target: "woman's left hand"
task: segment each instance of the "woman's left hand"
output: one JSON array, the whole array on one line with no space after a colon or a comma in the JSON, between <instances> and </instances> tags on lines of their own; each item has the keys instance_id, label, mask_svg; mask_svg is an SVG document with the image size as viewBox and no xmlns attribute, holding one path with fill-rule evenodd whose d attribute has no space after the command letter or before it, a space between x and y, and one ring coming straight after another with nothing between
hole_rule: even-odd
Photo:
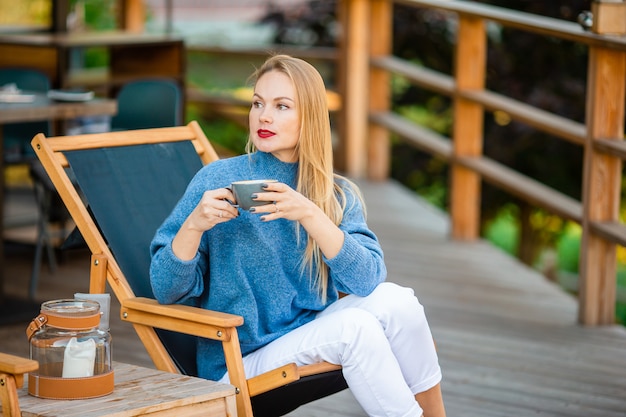
<instances>
[{"instance_id":1,"label":"woman's left hand","mask_svg":"<svg viewBox=\"0 0 626 417\"><path fill-rule=\"evenodd\" d=\"M255 213L267 213L260 218L264 221L270 221L282 218L300 222L311 238L316 241L323 254L328 258L332 258L337 255L343 245L344 239L344 234L319 207L303 195L285 184L278 183L268 183L265 192L257 194L256 201L268 201L266 205L253 207Z\"/></svg>"},{"instance_id":2,"label":"woman's left hand","mask_svg":"<svg viewBox=\"0 0 626 417\"><path fill-rule=\"evenodd\" d=\"M263 214L262 221L270 221L282 218L295 221L300 221L305 217L313 215L313 210L318 209L310 200L284 183L274 182L267 184L265 191L257 194L256 201L264 201L268 203L261 206L252 207L251 212Z\"/></svg>"}]
</instances>

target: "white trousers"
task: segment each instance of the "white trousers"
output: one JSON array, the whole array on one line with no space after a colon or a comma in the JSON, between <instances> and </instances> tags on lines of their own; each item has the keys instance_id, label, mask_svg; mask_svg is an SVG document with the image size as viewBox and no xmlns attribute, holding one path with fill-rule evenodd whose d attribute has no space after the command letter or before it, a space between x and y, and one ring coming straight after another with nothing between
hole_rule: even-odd
<instances>
[{"instance_id":1,"label":"white trousers","mask_svg":"<svg viewBox=\"0 0 626 417\"><path fill-rule=\"evenodd\" d=\"M354 396L369 416L418 417L424 413L413 396L434 387L442 377L431 333L422 306L414 295L413 290L390 283L382 283L367 298L350 295L342 298L319 313L315 320L294 330L260 349L243 357L245 371L248 378L292 362L301 365L311 364L323 361L342 365L343 376ZM228 375L224 375L221 382L228 382Z\"/></svg>"}]
</instances>

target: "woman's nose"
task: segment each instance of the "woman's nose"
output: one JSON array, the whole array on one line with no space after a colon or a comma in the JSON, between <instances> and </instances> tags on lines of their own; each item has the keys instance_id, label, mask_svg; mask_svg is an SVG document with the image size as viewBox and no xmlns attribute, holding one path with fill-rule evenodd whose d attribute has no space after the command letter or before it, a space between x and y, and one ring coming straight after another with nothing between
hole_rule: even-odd
<instances>
[{"instance_id":1,"label":"woman's nose","mask_svg":"<svg viewBox=\"0 0 626 417\"><path fill-rule=\"evenodd\" d=\"M273 120L272 119L271 115L268 109L267 108L263 110L260 116L260 120L263 122L269 123Z\"/></svg>"}]
</instances>

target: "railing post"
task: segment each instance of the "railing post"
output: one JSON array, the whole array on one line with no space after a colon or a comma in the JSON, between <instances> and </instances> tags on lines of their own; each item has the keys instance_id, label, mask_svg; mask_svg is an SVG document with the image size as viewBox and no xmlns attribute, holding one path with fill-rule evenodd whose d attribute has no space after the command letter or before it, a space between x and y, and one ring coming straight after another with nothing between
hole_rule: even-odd
<instances>
[{"instance_id":1,"label":"railing post","mask_svg":"<svg viewBox=\"0 0 626 417\"><path fill-rule=\"evenodd\" d=\"M367 153L367 140L368 80L369 24L369 0L343 0L343 36L342 43L343 51L342 55L343 63L342 67L343 75L342 79L344 84L343 111L344 122L343 133L345 160L345 174L353 178L362 178L366 175Z\"/></svg>"},{"instance_id":2,"label":"railing post","mask_svg":"<svg viewBox=\"0 0 626 417\"><path fill-rule=\"evenodd\" d=\"M389 0L372 0L371 5L371 19L369 33L377 35L370 38L370 53L371 57L390 55L392 50L393 3ZM368 179L382 181L388 178L390 170L390 133L388 129L373 123L369 123L368 139ZM369 112L385 112L389 110L391 105L390 78L388 71L370 66L369 75Z\"/></svg>"},{"instance_id":3,"label":"railing post","mask_svg":"<svg viewBox=\"0 0 626 417\"><path fill-rule=\"evenodd\" d=\"M145 6L143 0L122 0L120 3L120 24L123 29L131 32L140 33L144 31L145 23Z\"/></svg>"},{"instance_id":4,"label":"railing post","mask_svg":"<svg viewBox=\"0 0 626 417\"><path fill-rule=\"evenodd\" d=\"M616 245L593 233L592 222L619 222L619 215L622 162L620 158L598 152L594 147L594 141L600 139L623 140L624 132L624 107L626 83L626 53L619 51L592 45L589 52L588 87L586 109L587 138L584 149L583 210L583 233L580 251L579 322L586 325L599 325L615 323L616 283ZM594 16L593 31L597 33L615 33L620 29L622 34L626 33L626 4L611 2L595 2L592 9Z\"/></svg>"},{"instance_id":5,"label":"railing post","mask_svg":"<svg viewBox=\"0 0 626 417\"><path fill-rule=\"evenodd\" d=\"M452 238L460 240L475 240L480 234L480 216L481 180L480 175L459 165L455 160L466 157L478 157L482 155L483 145L483 129L484 111L481 105L462 98L463 91L484 89L485 81L486 53L486 39L485 24L482 19L464 15L459 15L455 63L456 94L454 98L453 157L451 171L450 210L452 226Z\"/></svg>"}]
</instances>

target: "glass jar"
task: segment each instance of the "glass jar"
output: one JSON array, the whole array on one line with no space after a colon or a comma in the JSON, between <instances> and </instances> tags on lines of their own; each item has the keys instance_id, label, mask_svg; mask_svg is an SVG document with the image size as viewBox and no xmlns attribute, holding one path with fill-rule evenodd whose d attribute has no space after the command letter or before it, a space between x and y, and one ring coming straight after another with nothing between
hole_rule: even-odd
<instances>
[{"instance_id":1,"label":"glass jar","mask_svg":"<svg viewBox=\"0 0 626 417\"><path fill-rule=\"evenodd\" d=\"M67 399L90 398L105 395L113 391L113 377L111 347L111 337L109 332L99 328L101 312L99 303L91 300L73 299L64 299L42 303L40 315L33 319L27 330L30 343L30 358L39 362L39 369L29 374L29 394L46 398Z\"/></svg>"}]
</instances>

